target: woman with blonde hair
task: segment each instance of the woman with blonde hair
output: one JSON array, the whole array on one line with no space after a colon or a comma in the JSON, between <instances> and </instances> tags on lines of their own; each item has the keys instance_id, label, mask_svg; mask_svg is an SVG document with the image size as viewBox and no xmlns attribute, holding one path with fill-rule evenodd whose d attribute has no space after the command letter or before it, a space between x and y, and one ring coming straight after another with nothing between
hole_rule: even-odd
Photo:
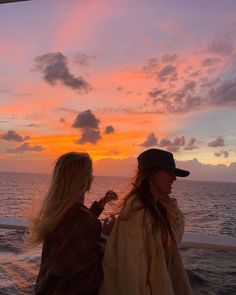
<instances>
[{"instance_id":1,"label":"woman with blonde hair","mask_svg":"<svg viewBox=\"0 0 236 295\"><path fill-rule=\"evenodd\" d=\"M89 209L84 205L85 193L89 190L93 179L92 172L92 161L87 153L81 153L71 152L65 154L58 158L53 173L50 187L38 216L33 222L31 230L31 242L35 244L43 243L41 262L40 268L35 287L35 295L58 294L69 295L71 294L96 295L102 279L102 268L101 264L102 254L100 242L101 238L102 225L98 218L103 210L106 203L117 198L117 194L113 191L109 191L97 202L95 201ZM103 231L107 235L111 229L111 225L109 226L104 225Z\"/></svg>"},{"instance_id":2,"label":"woman with blonde hair","mask_svg":"<svg viewBox=\"0 0 236 295\"><path fill-rule=\"evenodd\" d=\"M145 151L138 156L138 171L133 184L132 188L125 198L123 207L117 219L106 245L103 263L104 278L99 295L189 295L193 293L178 249L184 230L184 222L183 217L177 205L176 199L170 197L173 182L176 181L176 176L185 177L189 175L188 171L176 168L172 153L163 150L155 149L150 149Z\"/></svg>"}]
</instances>

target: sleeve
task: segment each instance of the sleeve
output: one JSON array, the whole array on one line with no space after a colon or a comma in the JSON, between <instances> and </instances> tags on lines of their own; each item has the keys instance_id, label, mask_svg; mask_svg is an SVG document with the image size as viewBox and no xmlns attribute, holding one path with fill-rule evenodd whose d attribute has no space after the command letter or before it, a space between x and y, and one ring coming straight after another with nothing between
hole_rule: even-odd
<instances>
[{"instance_id":1,"label":"sleeve","mask_svg":"<svg viewBox=\"0 0 236 295\"><path fill-rule=\"evenodd\" d=\"M82 271L88 270L97 264L98 260L98 255L96 250L97 238L96 230L94 227L94 222L88 214L81 214L76 222L72 228L68 230L68 227L62 228L60 233L63 237L56 250L50 268L51 273L55 275L67 278L70 278Z\"/></svg>"},{"instance_id":2,"label":"sleeve","mask_svg":"<svg viewBox=\"0 0 236 295\"><path fill-rule=\"evenodd\" d=\"M129 294L136 295L150 295L151 293L150 287L147 282L147 278L148 274L146 257L145 248L142 231L140 227L135 228L127 226L124 221L119 228L118 253L118 279L120 290L120 294L123 295Z\"/></svg>"},{"instance_id":3,"label":"sleeve","mask_svg":"<svg viewBox=\"0 0 236 295\"><path fill-rule=\"evenodd\" d=\"M118 219L107 242L103 262L104 279L100 291L99 295L110 295L111 290L113 290L113 295L150 295L150 289L146 282L147 271L146 260L144 250L144 242L142 236L141 229L138 225L136 219L132 217L130 220L122 220Z\"/></svg>"},{"instance_id":4,"label":"sleeve","mask_svg":"<svg viewBox=\"0 0 236 295\"><path fill-rule=\"evenodd\" d=\"M104 208L101 208L98 203L97 201L94 201L90 208L90 210L97 216L95 217L99 217L102 212L103 212Z\"/></svg>"}]
</instances>

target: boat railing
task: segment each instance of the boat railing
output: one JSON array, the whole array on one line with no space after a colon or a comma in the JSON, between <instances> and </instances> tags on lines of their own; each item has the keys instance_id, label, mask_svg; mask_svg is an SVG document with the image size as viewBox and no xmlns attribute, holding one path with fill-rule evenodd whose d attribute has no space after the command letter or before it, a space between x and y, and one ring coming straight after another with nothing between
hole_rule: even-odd
<instances>
[{"instance_id":1,"label":"boat railing","mask_svg":"<svg viewBox=\"0 0 236 295\"><path fill-rule=\"evenodd\" d=\"M195 233L185 232L183 236L182 242L180 246L182 248L190 248L211 249L229 251L236 251L236 238L231 236L225 235L211 235L201 234ZM27 222L25 219L21 218L0 216L0 228L7 229L26 230L27 228Z\"/></svg>"}]
</instances>

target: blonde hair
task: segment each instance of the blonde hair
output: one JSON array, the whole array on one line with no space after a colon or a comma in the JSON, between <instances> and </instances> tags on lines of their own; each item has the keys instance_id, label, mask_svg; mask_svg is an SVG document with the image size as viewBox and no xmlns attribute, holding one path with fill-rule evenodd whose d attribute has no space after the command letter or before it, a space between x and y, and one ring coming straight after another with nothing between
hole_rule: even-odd
<instances>
[{"instance_id":1,"label":"blonde hair","mask_svg":"<svg viewBox=\"0 0 236 295\"><path fill-rule=\"evenodd\" d=\"M90 156L86 153L69 152L59 157L55 165L50 186L47 194L44 200L40 211L37 217L32 220L32 225L30 229L29 241L34 244L42 242L47 234L53 231L63 218L66 212L77 202L83 202L85 192L88 191L92 180L92 162Z\"/></svg>"}]
</instances>

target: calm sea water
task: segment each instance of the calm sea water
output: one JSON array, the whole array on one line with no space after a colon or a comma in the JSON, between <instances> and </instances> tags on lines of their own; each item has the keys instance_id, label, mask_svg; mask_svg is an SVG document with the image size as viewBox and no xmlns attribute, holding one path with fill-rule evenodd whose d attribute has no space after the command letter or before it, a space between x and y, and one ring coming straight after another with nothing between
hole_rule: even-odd
<instances>
[{"instance_id":1,"label":"calm sea water","mask_svg":"<svg viewBox=\"0 0 236 295\"><path fill-rule=\"evenodd\" d=\"M236 183L201 182L195 181L180 180L175 182L172 196L177 198L180 207L186 218L186 231L205 234L219 234L232 236L236 236L235 226L236 222L235 200L236 198ZM23 239L23 232L18 230L12 230L0 229L0 294L11 295L32 294L33 287L38 270L40 261L40 254L41 248L27 249ZM194 294L225 295L231 295L236 294L236 256L235 252L226 252L222 251L191 249L181 249L188 275L194 290ZM6 173L0 172L0 216L27 217L36 212L39 207L40 202L46 193L50 179L49 175L36 174ZM114 177L95 177L90 193L86 196L86 205L90 205L95 200L100 198L106 190L113 189L123 196L130 186L130 179ZM102 217L106 216L116 208L117 204L113 203L107 209Z\"/></svg>"}]
</instances>

